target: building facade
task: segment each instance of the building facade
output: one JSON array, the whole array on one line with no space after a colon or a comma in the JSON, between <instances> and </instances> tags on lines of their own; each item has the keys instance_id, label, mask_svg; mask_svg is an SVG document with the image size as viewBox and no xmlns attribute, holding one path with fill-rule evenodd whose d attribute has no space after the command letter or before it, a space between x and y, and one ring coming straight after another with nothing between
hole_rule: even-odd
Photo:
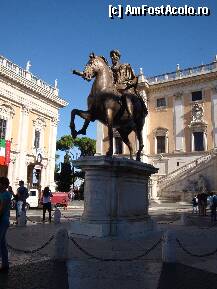
<instances>
[{"instance_id":1,"label":"building facade","mask_svg":"<svg viewBox=\"0 0 217 289\"><path fill-rule=\"evenodd\" d=\"M200 161L205 156L213 154L217 145L217 56L214 61L208 64L181 70L178 64L175 72L169 73L147 78L145 78L141 70L138 77L138 91L145 101L147 105L149 114L147 116L143 131L144 145L142 161L150 163L159 168L158 174L153 177L152 193L155 198L160 191L161 183L167 179L167 185L172 176L176 177L188 167L190 163ZM108 146L107 129L100 124L97 125L97 154L105 154ZM114 153L128 156L128 150L115 131L114 138ZM137 152L137 142L132 132L131 140L134 144L134 151ZM181 186L178 190L182 190Z\"/></svg>"},{"instance_id":2,"label":"building facade","mask_svg":"<svg viewBox=\"0 0 217 289\"><path fill-rule=\"evenodd\" d=\"M58 114L58 110L66 106L67 102L58 96L57 80L53 88L48 84L34 75L29 70L30 66L30 62L27 63L26 69L23 69L2 56L0 56L0 137L1 141L0 148L0 175L8 177L13 188L17 188L19 180L23 180L29 188L38 188L39 190L48 184L53 191L55 188L54 177L55 161L57 126L59 118Z\"/></svg>"}]
</instances>

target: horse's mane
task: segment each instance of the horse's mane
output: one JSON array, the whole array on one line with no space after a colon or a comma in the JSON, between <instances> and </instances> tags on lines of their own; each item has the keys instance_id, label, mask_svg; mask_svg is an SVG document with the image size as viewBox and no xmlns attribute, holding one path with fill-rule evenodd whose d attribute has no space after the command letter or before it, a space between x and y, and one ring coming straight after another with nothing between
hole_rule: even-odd
<instances>
[{"instance_id":1,"label":"horse's mane","mask_svg":"<svg viewBox=\"0 0 217 289\"><path fill-rule=\"evenodd\" d=\"M99 57L104 61L107 66L109 66L108 60L103 56L97 56Z\"/></svg>"}]
</instances>

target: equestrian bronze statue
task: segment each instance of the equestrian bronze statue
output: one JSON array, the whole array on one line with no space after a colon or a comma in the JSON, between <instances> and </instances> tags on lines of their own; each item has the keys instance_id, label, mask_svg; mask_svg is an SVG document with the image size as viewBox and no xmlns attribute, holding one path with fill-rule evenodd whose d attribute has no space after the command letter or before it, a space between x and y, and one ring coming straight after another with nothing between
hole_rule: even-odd
<instances>
[{"instance_id":1,"label":"equestrian bronze statue","mask_svg":"<svg viewBox=\"0 0 217 289\"><path fill-rule=\"evenodd\" d=\"M124 143L128 146L131 160L133 157L133 149L128 137L131 132L134 131L137 137L139 144L139 148L136 156L136 160L140 161L143 147L142 129L148 112L144 102L136 92L137 76L136 78L129 64L119 64L120 54L119 50L115 50L110 52L113 66L110 68L106 59L102 56L95 56L93 52L90 54L88 62L83 72L73 70L73 73L80 76L87 81L94 80L90 93L87 100L88 108L86 111L75 109L71 110L71 121L70 125L72 137L75 138L80 134L86 135L86 130L90 122L99 121L108 127L109 148L106 154L108 156L113 156L113 129L115 128L118 132ZM78 131L75 130L75 115L79 116L85 120L83 127Z\"/></svg>"}]
</instances>

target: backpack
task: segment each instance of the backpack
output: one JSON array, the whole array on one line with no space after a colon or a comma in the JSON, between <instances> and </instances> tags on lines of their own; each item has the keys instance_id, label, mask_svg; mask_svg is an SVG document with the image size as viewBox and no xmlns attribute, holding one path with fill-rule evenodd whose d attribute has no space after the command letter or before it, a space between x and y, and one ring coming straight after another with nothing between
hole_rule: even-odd
<instances>
[{"instance_id":1,"label":"backpack","mask_svg":"<svg viewBox=\"0 0 217 289\"><path fill-rule=\"evenodd\" d=\"M19 200L24 201L29 197L28 189L25 187L20 187L19 189L18 187L18 192L20 196L19 199Z\"/></svg>"},{"instance_id":2,"label":"backpack","mask_svg":"<svg viewBox=\"0 0 217 289\"><path fill-rule=\"evenodd\" d=\"M215 195L214 194L213 198L212 202L213 200L213 204L216 208L217 206L217 196Z\"/></svg>"}]
</instances>

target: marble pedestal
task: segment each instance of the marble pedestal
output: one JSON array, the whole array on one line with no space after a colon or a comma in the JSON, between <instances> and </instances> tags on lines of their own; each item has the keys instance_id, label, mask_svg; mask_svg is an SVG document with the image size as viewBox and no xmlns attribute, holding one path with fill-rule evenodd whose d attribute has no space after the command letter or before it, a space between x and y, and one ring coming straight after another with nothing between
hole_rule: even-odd
<instances>
[{"instance_id":1,"label":"marble pedestal","mask_svg":"<svg viewBox=\"0 0 217 289\"><path fill-rule=\"evenodd\" d=\"M136 237L143 236L153 230L153 222L148 214L148 180L151 174L157 173L157 169L151 165L123 158L100 156L84 157L74 161L74 165L85 171L84 204L84 211L80 220L72 222L70 232L77 234L99 237Z\"/></svg>"}]
</instances>

